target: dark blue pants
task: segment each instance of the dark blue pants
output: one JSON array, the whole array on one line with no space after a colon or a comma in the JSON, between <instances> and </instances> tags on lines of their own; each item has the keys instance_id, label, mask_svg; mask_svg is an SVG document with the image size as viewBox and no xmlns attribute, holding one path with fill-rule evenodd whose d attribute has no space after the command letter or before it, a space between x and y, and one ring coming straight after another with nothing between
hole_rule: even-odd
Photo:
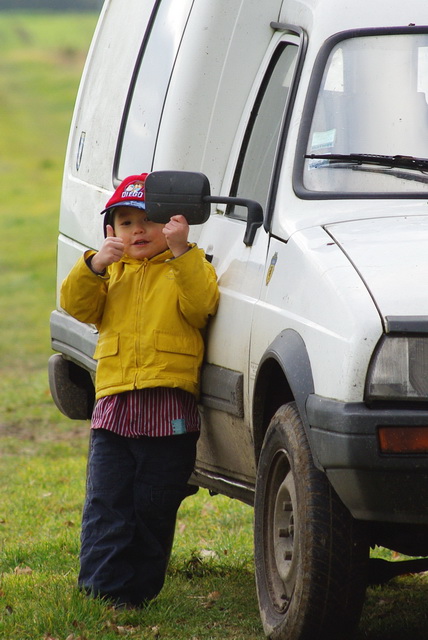
<instances>
[{"instance_id":1,"label":"dark blue pants","mask_svg":"<svg viewBox=\"0 0 428 640\"><path fill-rule=\"evenodd\" d=\"M156 596L162 588L173 542L177 510L185 496L195 492L186 484L194 468L198 435L194 433L158 438L143 437L137 438L126 438L101 429L92 430L88 467L86 498L83 513L81 540L79 586L88 593L109 599L116 604L141 605Z\"/></svg>"}]
</instances>

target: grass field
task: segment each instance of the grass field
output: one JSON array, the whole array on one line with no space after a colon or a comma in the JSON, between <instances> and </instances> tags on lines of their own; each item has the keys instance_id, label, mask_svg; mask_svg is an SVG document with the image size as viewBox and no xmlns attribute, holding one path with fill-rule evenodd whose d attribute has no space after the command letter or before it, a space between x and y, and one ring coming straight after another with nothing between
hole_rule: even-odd
<instances>
[{"instance_id":1,"label":"grass field","mask_svg":"<svg viewBox=\"0 0 428 640\"><path fill-rule=\"evenodd\" d=\"M258 612L253 575L251 508L221 497L212 498L205 490L187 500L180 510L174 549L166 585L159 598L144 612L114 612L102 603L85 599L75 588L78 565L79 525L84 489L88 425L63 418L52 403L48 388L46 364L51 353L49 339L49 315L55 303L55 263L57 224L63 159L71 113L81 70L96 18L90 15L0 15L0 280L0 638L6 640L107 640L123 636L137 639L184 640L259 640L263 637ZM428 633L427 609L428 583L425 575L398 578L383 588L369 589L357 640L423 639Z\"/></svg>"}]
</instances>

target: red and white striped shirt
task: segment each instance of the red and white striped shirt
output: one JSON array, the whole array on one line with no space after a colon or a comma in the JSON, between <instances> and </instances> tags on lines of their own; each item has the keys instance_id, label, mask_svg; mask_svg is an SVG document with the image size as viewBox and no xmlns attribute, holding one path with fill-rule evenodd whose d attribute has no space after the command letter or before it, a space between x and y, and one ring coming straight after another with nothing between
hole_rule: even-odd
<instances>
[{"instance_id":1,"label":"red and white striped shirt","mask_svg":"<svg viewBox=\"0 0 428 640\"><path fill-rule=\"evenodd\" d=\"M126 437L133 437L146 436L157 437L177 435L200 430L200 417L195 397L190 393L181 389L160 387L135 390L103 397L98 400L93 413L91 428L96 429L102 428Z\"/></svg>"}]
</instances>

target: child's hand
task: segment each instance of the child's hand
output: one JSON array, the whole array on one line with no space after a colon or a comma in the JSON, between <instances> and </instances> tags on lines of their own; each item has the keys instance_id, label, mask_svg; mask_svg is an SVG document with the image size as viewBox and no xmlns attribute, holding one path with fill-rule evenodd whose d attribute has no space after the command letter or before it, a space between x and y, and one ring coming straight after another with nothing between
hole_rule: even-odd
<instances>
[{"instance_id":1,"label":"child's hand","mask_svg":"<svg viewBox=\"0 0 428 640\"><path fill-rule=\"evenodd\" d=\"M113 227L111 225L107 225L107 235L99 251L92 258L91 266L96 273L103 273L107 266L115 262L118 262L122 257L124 253L124 243L122 239L115 236Z\"/></svg>"},{"instance_id":2,"label":"child's hand","mask_svg":"<svg viewBox=\"0 0 428 640\"><path fill-rule=\"evenodd\" d=\"M164 226L163 231L167 241L168 247L176 258L185 253L189 249L187 240L189 231L189 226L185 217L181 215L178 215L171 217L170 221Z\"/></svg>"}]
</instances>

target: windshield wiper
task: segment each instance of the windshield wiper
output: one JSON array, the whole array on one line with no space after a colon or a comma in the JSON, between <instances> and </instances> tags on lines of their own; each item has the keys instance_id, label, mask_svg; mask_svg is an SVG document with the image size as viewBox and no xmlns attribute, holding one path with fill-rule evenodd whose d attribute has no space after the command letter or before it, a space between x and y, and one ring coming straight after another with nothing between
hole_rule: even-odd
<instances>
[{"instance_id":1,"label":"windshield wiper","mask_svg":"<svg viewBox=\"0 0 428 640\"><path fill-rule=\"evenodd\" d=\"M420 158L411 156L397 155L386 155L351 153L352 154L309 154L304 157L308 159L325 159L333 163L371 164L383 166L402 168L421 171L426 171L428 168L428 158Z\"/></svg>"}]
</instances>

